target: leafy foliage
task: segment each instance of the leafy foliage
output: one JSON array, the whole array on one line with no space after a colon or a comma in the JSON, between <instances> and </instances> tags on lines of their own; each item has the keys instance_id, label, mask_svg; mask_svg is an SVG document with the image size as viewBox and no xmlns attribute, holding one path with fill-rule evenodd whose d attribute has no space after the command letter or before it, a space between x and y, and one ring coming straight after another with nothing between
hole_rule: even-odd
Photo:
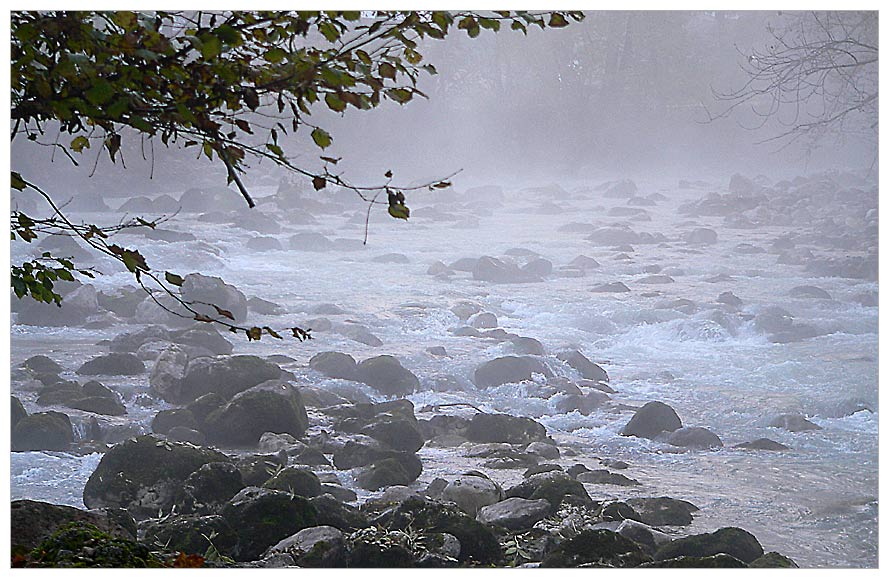
<instances>
[{"instance_id":1,"label":"leafy foliage","mask_svg":"<svg viewBox=\"0 0 889 579\"><path fill-rule=\"evenodd\" d=\"M429 11L247 11L183 12L21 11L11 13L11 99L12 141L19 137L60 150L74 163L90 152L124 164L123 139L160 140L164 146L196 147L201 155L224 166L228 183L234 183L250 207L256 205L240 177L249 167L248 160L267 160L310 179L316 191L333 184L353 191L370 205L385 204L392 218L409 219L404 192L421 188L444 188L451 184L445 179L426 185L400 188L391 182L391 171L384 186L357 186L335 171L339 159L320 154L321 171L297 165L284 149L282 136L296 133L323 151L333 145L334 136L311 120L318 106L343 115L350 109L370 110L387 100L403 105L424 94L416 87L420 74L437 74L435 67L425 62L421 50L426 39L443 39L456 28L475 38L483 30L500 31L501 21L526 34L528 26L559 28L583 18L583 12L494 12L484 13ZM55 209L53 218L37 220L18 212L12 214L13 237L30 242L41 232L76 235L91 248L121 262L144 288L144 277L195 315L194 320L218 323L258 341L263 334L281 338L271 327L244 328L230 323L231 314L218 308L216 317L195 313L177 294L183 278L169 271L155 276L139 251L106 242L110 228L71 223L41 187L14 171L10 174L12 189L35 191ZM57 278L87 271L68 267L53 268L34 262L11 267L15 295L61 303L51 283ZM309 330L291 328L294 338L310 339ZM119 227L156 224L140 219ZM52 141L44 141L48 128L54 128ZM385 190L388 202L375 200Z\"/></svg>"}]
</instances>

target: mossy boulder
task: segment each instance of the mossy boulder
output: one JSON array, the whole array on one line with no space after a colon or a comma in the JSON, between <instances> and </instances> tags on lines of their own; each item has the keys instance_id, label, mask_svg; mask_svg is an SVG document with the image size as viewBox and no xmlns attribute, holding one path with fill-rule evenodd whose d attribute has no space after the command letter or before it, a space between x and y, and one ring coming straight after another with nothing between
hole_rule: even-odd
<instances>
[{"instance_id":1,"label":"mossy boulder","mask_svg":"<svg viewBox=\"0 0 889 579\"><path fill-rule=\"evenodd\" d=\"M758 540L750 533L742 529L734 527L725 527L714 532L688 536L673 541L662 546L655 554L655 560L671 559L683 556L698 557L705 557L722 553L732 556L748 564L763 556L764 552Z\"/></svg>"},{"instance_id":2,"label":"mossy boulder","mask_svg":"<svg viewBox=\"0 0 889 579\"><path fill-rule=\"evenodd\" d=\"M530 418L513 416L506 414L498 414L478 413L470 420L464 436L470 441L484 443L495 443L526 444L532 442L549 440L544 426Z\"/></svg>"},{"instance_id":3,"label":"mossy boulder","mask_svg":"<svg viewBox=\"0 0 889 579\"><path fill-rule=\"evenodd\" d=\"M357 531L349 537L348 548L348 566L352 568L407 568L415 566L415 558L412 552L400 544L397 539L383 529L370 528Z\"/></svg>"},{"instance_id":4,"label":"mossy boulder","mask_svg":"<svg viewBox=\"0 0 889 579\"><path fill-rule=\"evenodd\" d=\"M305 468L295 467L286 467L278 471L261 486L264 488L283 491L305 497L312 497L317 496L323 492L320 480L311 470Z\"/></svg>"},{"instance_id":5,"label":"mossy boulder","mask_svg":"<svg viewBox=\"0 0 889 579\"><path fill-rule=\"evenodd\" d=\"M99 356L88 361L79 368L76 373L82 375L137 375L145 372L145 367L143 361L131 353L113 352L108 354Z\"/></svg>"},{"instance_id":6,"label":"mossy boulder","mask_svg":"<svg viewBox=\"0 0 889 579\"><path fill-rule=\"evenodd\" d=\"M246 486L244 482L240 471L236 465L230 462L211 462L203 465L188 476L184 483L181 498L177 499L177 505L181 506L180 512L189 513L215 513L228 501L242 489Z\"/></svg>"},{"instance_id":7,"label":"mossy boulder","mask_svg":"<svg viewBox=\"0 0 889 579\"><path fill-rule=\"evenodd\" d=\"M11 447L13 451L35 451L40 450L63 451L68 450L74 439L73 427L69 418L66 414L54 411L49 411L32 414L20 419L12 430L12 442Z\"/></svg>"},{"instance_id":8,"label":"mossy boulder","mask_svg":"<svg viewBox=\"0 0 889 579\"><path fill-rule=\"evenodd\" d=\"M409 370L403 367L398 359L389 355L382 355L363 360L357 367L356 379L370 386L382 394L388 396L403 396L414 392L420 388L419 379Z\"/></svg>"},{"instance_id":9,"label":"mossy boulder","mask_svg":"<svg viewBox=\"0 0 889 579\"><path fill-rule=\"evenodd\" d=\"M748 565L734 557L723 553L704 557L684 556L658 561L654 561L643 564L641 567L650 568L746 568Z\"/></svg>"},{"instance_id":10,"label":"mossy boulder","mask_svg":"<svg viewBox=\"0 0 889 579\"><path fill-rule=\"evenodd\" d=\"M174 403L188 403L205 394L213 392L228 400L237 394L267 381L279 379L282 375L282 370L278 365L256 356L240 355L236 356L211 358L207 357L196 358L188 362L184 375L178 383L178 388L170 391L167 400Z\"/></svg>"},{"instance_id":11,"label":"mossy boulder","mask_svg":"<svg viewBox=\"0 0 889 579\"><path fill-rule=\"evenodd\" d=\"M317 526L317 510L306 498L279 491L249 487L242 490L223 507L221 515L238 534L238 549L234 559L241 561L250 561L258 559L264 551L281 540L305 528Z\"/></svg>"},{"instance_id":12,"label":"mossy boulder","mask_svg":"<svg viewBox=\"0 0 889 579\"><path fill-rule=\"evenodd\" d=\"M458 539L461 547L458 559L463 564L486 565L497 565L503 563L503 555L499 542L489 527L479 522L456 507L419 498L409 498L393 509L389 509L371 522L391 530L403 530L409 527L415 531L445 533L452 535Z\"/></svg>"},{"instance_id":13,"label":"mossy boulder","mask_svg":"<svg viewBox=\"0 0 889 579\"><path fill-rule=\"evenodd\" d=\"M277 454L258 454L241 457L236 463L237 468L241 474L242 479L245 486L252 486L261 487L273 474L277 470L286 466L287 462L287 456L283 453Z\"/></svg>"},{"instance_id":14,"label":"mossy boulder","mask_svg":"<svg viewBox=\"0 0 889 579\"><path fill-rule=\"evenodd\" d=\"M191 554L203 555L211 546L221 555L231 557L237 546L238 536L225 519L219 515L180 515L147 521L141 530L145 543L164 545L165 549Z\"/></svg>"},{"instance_id":15,"label":"mossy boulder","mask_svg":"<svg viewBox=\"0 0 889 579\"><path fill-rule=\"evenodd\" d=\"M66 524L30 552L28 566L35 567L141 568L163 566L163 561L154 555L147 545L130 540L110 535L100 530L95 526L84 522L79 521Z\"/></svg>"},{"instance_id":16,"label":"mossy boulder","mask_svg":"<svg viewBox=\"0 0 889 579\"><path fill-rule=\"evenodd\" d=\"M594 503L581 482L572 478L564 472L552 471L530 476L522 482L506 491L506 498L517 497L531 500L546 499L552 506L555 511L563 501L571 504L587 506L593 506Z\"/></svg>"},{"instance_id":17,"label":"mossy boulder","mask_svg":"<svg viewBox=\"0 0 889 579\"><path fill-rule=\"evenodd\" d=\"M339 529L343 531L348 531L366 527L370 525L367 516L357 508L347 504L329 494L323 494L312 498L308 501L316 508L317 514L317 524L322 525L328 525Z\"/></svg>"},{"instance_id":18,"label":"mossy boulder","mask_svg":"<svg viewBox=\"0 0 889 579\"><path fill-rule=\"evenodd\" d=\"M16 500L11 503L10 515L11 525L11 541L14 551L30 551L66 524L77 521L92 524L100 530L114 536L132 540L136 539L136 522L124 511L119 509L86 511L65 505L58 505L40 501L24 500Z\"/></svg>"},{"instance_id":19,"label":"mossy boulder","mask_svg":"<svg viewBox=\"0 0 889 579\"><path fill-rule=\"evenodd\" d=\"M650 559L637 543L615 532L603 529L591 529L582 532L576 536L560 544L547 555L541 563L540 567L577 567L583 565L588 565L614 567L636 567Z\"/></svg>"},{"instance_id":20,"label":"mossy boulder","mask_svg":"<svg viewBox=\"0 0 889 579\"><path fill-rule=\"evenodd\" d=\"M798 565L791 559L776 552L768 552L753 561L749 564L749 567L754 568L798 568Z\"/></svg>"},{"instance_id":21,"label":"mossy boulder","mask_svg":"<svg viewBox=\"0 0 889 579\"><path fill-rule=\"evenodd\" d=\"M678 526L688 525L692 523L693 518L692 514L699 510L697 506L687 501L665 497L654 497L650 498L632 498L625 501L639 515L638 520L646 524L654 526L661 526L665 525Z\"/></svg>"},{"instance_id":22,"label":"mossy boulder","mask_svg":"<svg viewBox=\"0 0 889 579\"><path fill-rule=\"evenodd\" d=\"M143 435L116 445L103 456L99 464L86 483L83 493L84 504L90 508L113 507L126 508L137 520L157 516L159 511L169 512L186 479L204 464L215 462L230 462L229 458L215 450L171 442L149 435Z\"/></svg>"},{"instance_id":23,"label":"mossy boulder","mask_svg":"<svg viewBox=\"0 0 889 579\"><path fill-rule=\"evenodd\" d=\"M308 417L298 389L288 383L273 379L238 394L223 407L213 412L206 418L203 431L211 443L243 447L251 447L257 445L263 433L267 432L291 434L296 437L303 436L308 426Z\"/></svg>"}]
</instances>

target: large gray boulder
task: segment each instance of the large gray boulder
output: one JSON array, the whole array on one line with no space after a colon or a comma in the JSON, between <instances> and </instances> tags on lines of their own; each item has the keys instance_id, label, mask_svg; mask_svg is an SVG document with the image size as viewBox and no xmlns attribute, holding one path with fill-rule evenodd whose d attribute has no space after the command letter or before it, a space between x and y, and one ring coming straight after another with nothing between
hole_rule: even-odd
<instances>
[{"instance_id":1,"label":"large gray boulder","mask_svg":"<svg viewBox=\"0 0 889 579\"><path fill-rule=\"evenodd\" d=\"M248 309L246 296L235 287L226 283L220 277L207 276L197 273L193 273L185 276L181 289L181 296L187 302L192 302L191 307L198 312L215 318L221 316L213 305L231 313L236 322L242 322L246 320Z\"/></svg>"},{"instance_id":2,"label":"large gray boulder","mask_svg":"<svg viewBox=\"0 0 889 579\"><path fill-rule=\"evenodd\" d=\"M500 526L512 530L530 529L534 524L548 516L551 511L551 504L545 499L530 500L517 497L512 497L491 505L485 506L479 510L477 518L481 523Z\"/></svg>"},{"instance_id":3,"label":"large gray boulder","mask_svg":"<svg viewBox=\"0 0 889 579\"><path fill-rule=\"evenodd\" d=\"M503 492L500 485L486 477L470 473L452 480L442 491L442 500L455 503L461 509L474 517L482 507L498 503L503 497Z\"/></svg>"},{"instance_id":4,"label":"large gray boulder","mask_svg":"<svg viewBox=\"0 0 889 579\"><path fill-rule=\"evenodd\" d=\"M504 356L484 363L477 367L474 373L473 380L476 385L481 388L495 387L507 383L516 383L526 380L530 380L532 373L539 373L551 378L552 374L543 362L535 358L527 356Z\"/></svg>"},{"instance_id":5,"label":"large gray boulder","mask_svg":"<svg viewBox=\"0 0 889 579\"><path fill-rule=\"evenodd\" d=\"M76 372L81 375L136 375L145 372L145 367L143 362L133 354L116 352L113 352L108 354L99 356L88 361L82 365Z\"/></svg>"},{"instance_id":6,"label":"large gray boulder","mask_svg":"<svg viewBox=\"0 0 889 579\"><path fill-rule=\"evenodd\" d=\"M270 380L241 392L236 395L224 406L208 415L202 429L211 443L245 447L256 446L264 432L291 434L296 437L303 436L308 425L308 418L298 388L279 380Z\"/></svg>"},{"instance_id":7,"label":"large gray boulder","mask_svg":"<svg viewBox=\"0 0 889 579\"><path fill-rule=\"evenodd\" d=\"M674 431L667 437L666 442L674 446L698 449L706 449L719 448L723 447L723 443L719 436L706 428L700 427L683 427Z\"/></svg>"},{"instance_id":8,"label":"large gray boulder","mask_svg":"<svg viewBox=\"0 0 889 579\"><path fill-rule=\"evenodd\" d=\"M609 378L607 372L597 364L593 363L580 352L576 350L568 350L557 353L557 358L563 361L571 367L578 371L583 378L596 381L608 382Z\"/></svg>"},{"instance_id":9,"label":"large gray boulder","mask_svg":"<svg viewBox=\"0 0 889 579\"><path fill-rule=\"evenodd\" d=\"M623 436L634 436L644 438L653 439L663 432L671 432L682 427L681 420L671 407L661 402L653 401L646 404L637 411L620 433Z\"/></svg>"},{"instance_id":10,"label":"large gray boulder","mask_svg":"<svg viewBox=\"0 0 889 579\"><path fill-rule=\"evenodd\" d=\"M264 382L281 378L282 370L278 365L256 356L244 355L212 358L204 357L191 360L188 364L185 374L179 382L177 391L169 401L175 403L188 403L207 393L216 393L228 399L237 394Z\"/></svg>"},{"instance_id":11,"label":"large gray boulder","mask_svg":"<svg viewBox=\"0 0 889 579\"><path fill-rule=\"evenodd\" d=\"M470 441L482 443L495 443L526 444L537 441L545 442L549 440L544 426L530 418L513 416L506 414L498 414L478 413L470 420L464 436Z\"/></svg>"},{"instance_id":12,"label":"large gray boulder","mask_svg":"<svg viewBox=\"0 0 889 579\"><path fill-rule=\"evenodd\" d=\"M420 388L419 379L409 370L403 367L398 359L389 355L382 355L363 360L357 367L356 379L367 384L382 394L389 396L403 396L414 392Z\"/></svg>"},{"instance_id":13,"label":"large gray boulder","mask_svg":"<svg viewBox=\"0 0 889 579\"><path fill-rule=\"evenodd\" d=\"M351 355L339 352L331 351L317 353L309 361L309 366L313 369L329 377L334 378L350 380L356 380L358 372L358 364Z\"/></svg>"},{"instance_id":14,"label":"large gray boulder","mask_svg":"<svg viewBox=\"0 0 889 579\"><path fill-rule=\"evenodd\" d=\"M68 450L74 439L73 427L68 416L64 413L52 411L33 414L20 418L13 428L12 433L11 447L12 451L36 451L40 450L63 451Z\"/></svg>"}]
</instances>

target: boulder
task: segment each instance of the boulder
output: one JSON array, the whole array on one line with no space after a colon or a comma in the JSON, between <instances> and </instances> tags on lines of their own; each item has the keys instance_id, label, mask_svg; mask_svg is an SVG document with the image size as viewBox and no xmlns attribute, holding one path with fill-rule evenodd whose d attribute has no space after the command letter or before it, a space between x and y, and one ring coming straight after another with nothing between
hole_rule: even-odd
<instances>
[{"instance_id":1,"label":"boulder","mask_svg":"<svg viewBox=\"0 0 889 579\"><path fill-rule=\"evenodd\" d=\"M660 547L653 557L657 560L665 560L683 556L698 557L707 557L721 553L729 555L749 564L764 555L763 548L754 536L745 530L734 527L725 527L714 532L688 536L673 541Z\"/></svg>"},{"instance_id":2,"label":"boulder","mask_svg":"<svg viewBox=\"0 0 889 579\"><path fill-rule=\"evenodd\" d=\"M667 443L674 446L698 449L710 449L723 447L723 443L719 436L706 428L700 427L682 427L670 433L666 440Z\"/></svg>"},{"instance_id":3,"label":"boulder","mask_svg":"<svg viewBox=\"0 0 889 579\"><path fill-rule=\"evenodd\" d=\"M539 521L549 516L551 509L550 503L546 499L531 500L514 497L481 508L478 513L477 518L481 523L500 526L512 530L521 530L530 528Z\"/></svg>"},{"instance_id":4,"label":"boulder","mask_svg":"<svg viewBox=\"0 0 889 579\"><path fill-rule=\"evenodd\" d=\"M11 404L10 425L12 429L24 418L28 415L21 401L15 396L11 396Z\"/></svg>"},{"instance_id":5,"label":"boulder","mask_svg":"<svg viewBox=\"0 0 889 579\"><path fill-rule=\"evenodd\" d=\"M169 512L185 481L191 474L203 465L212 462L229 462L229 458L215 450L166 441L150 435L143 435L116 445L104 454L96 469L88 479L83 492L84 504L89 508L113 507L124 508L138 520L157 516L158 512Z\"/></svg>"},{"instance_id":6,"label":"boulder","mask_svg":"<svg viewBox=\"0 0 889 579\"><path fill-rule=\"evenodd\" d=\"M408 485L416 479L404 466L401 461L394 458L385 458L367 466L359 468L355 476L355 480L359 487L367 490L376 491L394 485Z\"/></svg>"},{"instance_id":7,"label":"boulder","mask_svg":"<svg viewBox=\"0 0 889 579\"><path fill-rule=\"evenodd\" d=\"M365 327L359 324L353 323L338 323L332 325L330 331L344 336L354 341L373 347L378 347L383 345L382 341Z\"/></svg>"},{"instance_id":8,"label":"boulder","mask_svg":"<svg viewBox=\"0 0 889 579\"><path fill-rule=\"evenodd\" d=\"M740 448L754 450L761 450L778 451L789 450L790 447L767 438L760 438L752 441L740 443L734 446L734 448Z\"/></svg>"},{"instance_id":9,"label":"boulder","mask_svg":"<svg viewBox=\"0 0 889 579\"><path fill-rule=\"evenodd\" d=\"M196 430L199 426L194 416L190 410L186 408L173 408L159 411L152 420L151 428L154 433L166 435L173 427L184 427Z\"/></svg>"},{"instance_id":10,"label":"boulder","mask_svg":"<svg viewBox=\"0 0 889 579\"><path fill-rule=\"evenodd\" d=\"M207 415L202 429L211 443L244 447L255 446L264 432L287 433L297 437L303 436L308 425L308 417L298 389L288 383L277 380L269 380L237 394L224 406Z\"/></svg>"},{"instance_id":11,"label":"boulder","mask_svg":"<svg viewBox=\"0 0 889 579\"><path fill-rule=\"evenodd\" d=\"M639 521L652 526L671 525L685 526L691 523L693 519L692 514L700 509L690 502L666 497L656 498L630 498L626 502L638 515Z\"/></svg>"},{"instance_id":12,"label":"boulder","mask_svg":"<svg viewBox=\"0 0 889 579\"><path fill-rule=\"evenodd\" d=\"M441 493L442 500L454 503L462 510L470 515L475 516L481 508L501 501L503 497L503 492L500 485L486 477L469 473L459 477L448 483Z\"/></svg>"},{"instance_id":13,"label":"boulder","mask_svg":"<svg viewBox=\"0 0 889 579\"><path fill-rule=\"evenodd\" d=\"M164 545L166 550L202 555L212 549L222 556L232 557L237 549L238 535L229 523L219 514L185 514L146 521L141 530L145 541L150 544Z\"/></svg>"},{"instance_id":14,"label":"boulder","mask_svg":"<svg viewBox=\"0 0 889 579\"><path fill-rule=\"evenodd\" d=\"M124 512L119 510L82 510L70 506L30 500L16 500L11 503L10 515L11 531L10 536L14 554L19 549L30 551L65 525L74 522L83 522L94 526L101 531L116 537L132 540L136 538L136 522Z\"/></svg>"},{"instance_id":15,"label":"boulder","mask_svg":"<svg viewBox=\"0 0 889 579\"><path fill-rule=\"evenodd\" d=\"M315 232L300 232L293 235L289 238L289 247L294 250L320 252L325 251L329 251L333 249L333 242L322 234Z\"/></svg>"},{"instance_id":16,"label":"boulder","mask_svg":"<svg viewBox=\"0 0 889 579\"><path fill-rule=\"evenodd\" d=\"M409 370L403 367L398 359L393 356L382 355L363 360L358 366L356 376L357 380L367 384L382 394L389 396L403 396L414 392L420 388L419 379Z\"/></svg>"},{"instance_id":17,"label":"boulder","mask_svg":"<svg viewBox=\"0 0 889 579\"><path fill-rule=\"evenodd\" d=\"M529 261L520 269L529 274L542 278L550 275L553 270L553 264L549 260L542 258L536 258Z\"/></svg>"},{"instance_id":18,"label":"boulder","mask_svg":"<svg viewBox=\"0 0 889 579\"><path fill-rule=\"evenodd\" d=\"M170 345L157 357L149 375L149 385L152 392L166 401L181 400L180 383L186 372L190 357L184 347L177 345Z\"/></svg>"},{"instance_id":19,"label":"boulder","mask_svg":"<svg viewBox=\"0 0 889 579\"><path fill-rule=\"evenodd\" d=\"M63 296L61 308L54 303L49 304L31 299L21 300L22 301L13 300L17 312L16 323L24 325L57 327L62 326L78 326L86 323L88 317L98 313L97 290L90 284L81 285L72 291L66 292L67 287L58 282L53 290Z\"/></svg>"},{"instance_id":20,"label":"boulder","mask_svg":"<svg viewBox=\"0 0 889 579\"><path fill-rule=\"evenodd\" d=\"M653 401L647 403L637 411L620 433L623 436L634 436L652 439L656 437L664 431L671 432L682 427L681 421L676 413L670 406L658 401Z\"/></svg>"},{"instance_id":21,"label":"boulder","mask_svg":"<svg viewBox=\"0 0 889 579\"><path fill-rule=\"evenodd\" d=\"M222 517L228 522L238 535L238 547L235 559L239 561L250 561L258 559L269 547L305 528L317 526L318 511L306 498L281 491L248 487L243 489L224 506L221 512Z\"/></svg>"},{"instance_id":22,"label":"boulder","mask_svg":"<svg viewBox=\"0 0 889 579\"><path fill-rule=\"evenodd\" d=\"M801 298L809 298L830 300L832 297L828 292L816 286L806 285L801 286L797 286L788 291L788 295L792 297Z\"/></svg>"},{"instance_id":23,"label":"boulder","mask_svg":"<svg viewBox=\"0 0 889 579\"><path fill-rule=\"evenodd\" d=\"M541 563L540 567L576 567L587 564L602 565L612 567L637 567L642 563L651 560L638 543L615 532L604 529L592 529L583 531L574 537L563 542L545 557Z\"/></svg>"},{"instance_id":24,"label":"boulder","mask_svg":"<svg viewBox=\"0 0 889 579\"><path fill-rule=\"evenodd\" d=\"M552 374L541 360L527 356L505 356L484 363L477 367L474 373L473 381L479 388L487 388L501 385L507 383L516 383L526 380L530 380L532 373L539 373L551 378Z\"/></svg>"},{"instance_id":25,"label":"boulder","mask_svg":"<svg viewBox=\"0 0 889 579\"><path fill-rule=\"evenodd\" d=\"M345 567L345 545L343 532L337 528L327 525L321 525L304 529L280 541L268 549L263 556L264 559L279 554L286 554L291 556L296 564L301 567L316 568Z\"/></svg>"},{"instance_id":26,"label":"boulder","mask_svg":"<svg viewBox=\"0 0 889 579\"><path fill-rule=\"evenodd\" d=\"M597 410L610 400L609 396L603 392L597 391L591 391L582 395L570 394L556 401L556 411L560 413L568 413L573 411L577 411L586 416L589 415Z\"/></svg>"},{"instance_id":27,"label":"boulder","mask_svg":"<svg viewBox=\"0 0 889 579\"><path fill-rule=\"evenodd\" d=\"M21 367L38 374L57 374L64 371L64 368L48 357L44 355L36 355L29 358L22 363Z\"/></svg>"},{"instance_id":28,"label":"boulder","mask_svg":"<svg viewBox=\"0 0 889 579\"><path fill-rule=\"evenodd\" d=\"M527 355L542 356L546 354L545 348L541 342L533 338L518 336L509 339L514 349L519 355Z\"/></svg>"},{"instance_id":29,"label":"boulder","mask_svg":"<svg viewBox=\"0 0 889 579\"><path fill-rule=\"evenodd\" d=\"M482 256L477 261L472 269L473 279L483 281L494 283L521 283L538 282L543 281L541 277L531 272L523 270L514 264L500 260L496 258L488 256ZM458 269L452 265L452 269Z\"/></svg>"},{"instance_id":30,"label":"boulder","mask_svg":"<svg viewBox=\"0 0 889 579\"><path fill-rule=\"evenodd\" d=\"M113 352L108 354L99 356L88 361L81 366L76 372L81 375L137 375L145 372L145 367L143 362L139 358L132 354L126 353Z\"/></svg>"},{"instance_id":31,"label":"boulder","mask_svg":"<svg viewBox=\"0 0 889 579\"><path fill-rule=\"evenodd\" d=\"M178 384L178 392L171 392L171 398L167 401L175 403L188 403L207 393L217 393L226 399L264 382L281 378L282 370L278 365L258 357L249 355L237 355L237 356L213 358L197 358L189 362L184 375Z\"/></svg>"},{"instance_id":32,"label":"boulder","mask_svg":"<svg viewBox=\"0 0 889 579\"><path fill-rule=\"evenodd\" d=\"M595 484L608 484L620 486L637 486L640 484L637 480L630 478L618 473L612 473L605 469L596 469L577 474L577 480L584 483Z\"/></svg>"},{"instance_id":33,"label":"boulder","mask_svg":"<svg viewBox=\"0 0 889 579\"><path fill-rule=\"evenodd\" d=\"M334 424L337 430L344 432L365 434L382 443L387 447L397 451L416 452L424 445L424 438L414 414L413 404L409 400L400 399L376 404L357 404L329 409L328 414L339 415L343 417Z\"/></svg>"},{"instance_id":34,"label":"boulder","mask_svg":"<svg viewBox=\"0 0 889 579\"><path fill-rule=\"evenodd\" d=\"M54 451L67 451L74 439L73 427L69 418L66 414L54 411L49 411L32 414L21 418L12 429L11 448L14 452L47 450Z\"/></svg>"},{"instance_id":35,"label":"boulder","mask_svg":"<svg viewBox=\"0 0 889 579\"><path fill-rule=\"evenodd\" d=\"M587 358L580 352L576 350L561 351L557 354L557 358L563 361L571 367L578 371L583 378L596 381L608 382L609 378L607 372L598 365L594 363Z\"/></svg>"},{"instance_id":36,"label":"boulder","mask_svg":"<svg viewBox=\"0 0 889 579\"><path fill-rule=\"evenodd\" d=\"M171 340L176 343L195 349L200 349L205 350L217 356L230 355L233 350L233 345L226 339L211 325L203 324L202 325L171 333Z\"/></svg>"},{"instance_id":37,"label":"boulder","mask_svg":"<svg viewBox=\"0 0 889 579\"><path fill-rule=\"evenodd\" d=\"M551 505L554 512L562 502L587 506L592 506L593 502L582 483L572 478L566 473L559 471L552 471L530 476L519 484L506 490L506 498L517 497L533 500L546 499Z\"/></svg>"},{"instance_id":38,"label":"boulder","mask_svg":"<svg viewBox=\"0 0 889 579\"><path fill-rule=\"evenodd\" d=\"M776 552L769 552L749 563L749 568L798 568L798 565L791 559Z\"/></svg>"},{"instance_id":39,"label":"boulder","mask_svg":"<svg viewBox=\"0 0 889 579\"><path fill-rule=\"evenodd\" d=\"M339 352L331 351L317 353L309 361L310 367L326 376L333 378L351 380L356 380L358 372L358 366L354 358L350 355Z\"/></svg>"},{"instance_id":40,"label":"boulder","mask_svg":"<svg viewBox=\"0 0 889 579\"><path fill-rule=\"evenodd\" d=\"M70 408L92 413L110 416L121 416L127 414L126 406L115 395L110 396L86 396L70 401L67 406Z\"/></svg>"},{"instance_id":41,"label":"boulder","mask_svg":"<svg viewBox=\"0 0 889 579\"><path fill-rule=\"evenodd\" d=\"M493 443L527 444L531 442L549 440L544 426L530 418L524 417L517 417L506 414L496 414L478 413L469 422L465 435L467 439L474 442Z\"/></svg>"},{"instance_id":42,"label":"boulder","mask_svg":"<svg viewBox=\"0 0 889 579\"><path fill-rule=\"evenodd\" d=\"M470 326L479 329L486 329L498 327L498 321L495 314L488 312L480 312L469 318L468 322Z\"/></svg>"},{"instance_id":43,"label":"boulder","mask_svg":"<svg viewBox=\"0 0 889 579\"><path fill-rule=\"evenodd\" d=\"M613 282L609 283L601 284L590 289L591 292L602 293L620 293L629 292L630 290L624 283L620 282Z\"/></svg>"},{"instance_id":44,"label":"boulder","mask_svg":"<svg viewBox=\"0 0 889 579\"><path fill-rule=\"evenodd\" d=\"M820 426L806 419L800 414L782 414L775 417L769 422L768 426L773 427L786 429L792 432L797 432L811 430L822 430Z\"/></svg>"},{"instance_id":45,"label":"boulder","mask_svg":"<svg viewBox=\"0 0 889 579\"><path fill-rule=\"evenodd\" d=\"M685 243L698 245L699 244L715 244L719 240L716 231L708 228L696 228L684 236Z\"/></svg>"},{"instance_id":46,"label":"boulder","mask_svg":"<svg viewBox=\"0 0 889 579\"><path fill-rule=\"evenodd\" d=\"M219 510L225 503L246 486L240 471L236 465L230 462L211 462L202 465L185 479L183 487L183 498L177 503L183 505L185 512L213 513Z\"/></svg>"},{"instance_id":47,"label":"boulder","mask_svg":"<svg viewBox=\"0 0 889 579\"><path fill-rule=\"evenodd\" d=\"M246 319L248 310L246 296L235 287L226 283L220 277L207 276L197 273L186 274L180 290L182 298L187 302L191 302L191 306L196 312L216 318L221 315L216 308L217 307L230 313L237 323L243 323Z\"/></svg>"},{"instance_id":48,"label":"boulder","mask_svg":"<svg viewBox=\"0 0 889 579\"><path fill-rule=\"evenodd\" d=\"M316 475L309 469L302 467L289 466L278 471L262 484L263 488L283 491L305 497L313 497L322 494L322 486L320 481Z\"/></svg>"}]
</instances>

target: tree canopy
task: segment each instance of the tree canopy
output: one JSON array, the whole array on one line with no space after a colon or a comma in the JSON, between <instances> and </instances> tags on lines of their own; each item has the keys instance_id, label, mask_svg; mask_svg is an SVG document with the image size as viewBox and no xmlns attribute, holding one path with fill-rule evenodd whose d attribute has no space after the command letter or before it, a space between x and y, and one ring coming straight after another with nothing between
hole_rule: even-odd
<instances>
[{"instance_id":1,"label":"tree canopy","mask_svg":"<svg viewBox=\"0 0 889 579\"><path fill-rule=\"evenodd\" d=\"M11 13L11 100L12 142L22 138L62 151L75 165L90 151L125 165L123 140L159 141L166 146L197 147L201 154L223 166L228 183L234 183L250 208L256 203L240 178L254 160L267 159L310 180L317 191L331 184L350 189L370 204L384 204L393 218L409 218L404 192L421 187L442 188L450 186L446 178L411 187L399 186L388 171L382 185L353 184L337 170L338 159L323 154L335 138L311 117L317 106L342 114L350 108L369 111L387 99L402 105L423 94L416 86L421 74L437 74L434 65L425 61L422 52L426 39L441 40L458 29L475 39L484 30L495 32L505 28L526 33L529 27L561 28L584 18L582 12L458 12L428 11L170 12L28 11ZM139 218L110 228L72 222L38 181L12 167L11 184L15 190L31 190L44 198L53 210L51 217L39 218L14 210L11 215L12 238L30 242L42 234L75 235L93 249L120 261L149 293L160 291L178 300L199 321L216 322L256 340L264 333L279 337L271 328L245 328L235 325L230 313L217 307L218 317L198 313L177 295L183 278L174 272L154 273L138 251L111 243L108 236L117 229L135 225L154 227L157 223ZM61 304L61 296L53 289L55 281L94 275L90 270L77 267L73 260L44 253L40 258L11 267L13 292L20 298L27 296L49 303ZM319 148L320 170L296 163L284 148L283 135L294 134ZM298 327L291 330L300 340L308 335Z\"/></svg>"}]
</instances>

